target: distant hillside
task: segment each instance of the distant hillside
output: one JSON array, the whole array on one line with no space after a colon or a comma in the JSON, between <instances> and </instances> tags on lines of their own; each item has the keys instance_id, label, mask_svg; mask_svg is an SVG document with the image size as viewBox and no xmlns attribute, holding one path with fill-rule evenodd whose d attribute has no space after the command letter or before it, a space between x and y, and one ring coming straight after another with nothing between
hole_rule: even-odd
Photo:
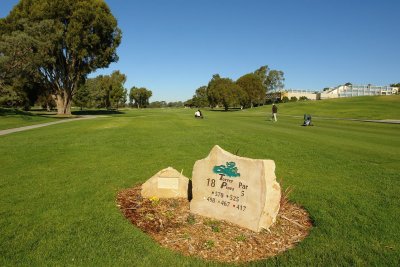
<instances>
[{"instance_id":1,"label":"distant hillside","mask_svg":"<svg viewBox=\"0 0 400 267\"><path fill-rule=\"evenodd\" d=\"M400 95L393 95L391 96L368 96L334 99L313 101L293 102L278 104L279 109L278 114L293 115L303 115L304 113L308 113L314 116L324 117L345 118L376 119L396 119L400 120ZM264 106L264 108L270 108L270 106Z\"/></svg>"}]
</instances>

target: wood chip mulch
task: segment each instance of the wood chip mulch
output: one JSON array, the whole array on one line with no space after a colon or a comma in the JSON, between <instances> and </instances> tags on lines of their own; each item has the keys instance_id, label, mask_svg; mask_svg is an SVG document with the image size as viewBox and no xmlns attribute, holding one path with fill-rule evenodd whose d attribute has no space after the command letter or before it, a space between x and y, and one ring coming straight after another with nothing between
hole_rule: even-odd
<instances>
[{"instance_id":1,"label":"wood chip mulch","mask_svg":"<svg viewBox=\"0 0 400 267\"><path fill-rule=\"evenodd\" d=\"M288 202L286 195L282 191L281 207L274 225L268 230L264 230L258 233L225 221L216 220L190 213L188 199L160 199L150 200L141 197L141 185L118 192L117 205L127 219L144 232L148 234L162 246L179 252L187 256L200 257L207 260L223 262L245 262L259 260L274 256L293 247L307 236L312 226L308 213L301 207L293 203Z\"/></svg>"}]
</instances>

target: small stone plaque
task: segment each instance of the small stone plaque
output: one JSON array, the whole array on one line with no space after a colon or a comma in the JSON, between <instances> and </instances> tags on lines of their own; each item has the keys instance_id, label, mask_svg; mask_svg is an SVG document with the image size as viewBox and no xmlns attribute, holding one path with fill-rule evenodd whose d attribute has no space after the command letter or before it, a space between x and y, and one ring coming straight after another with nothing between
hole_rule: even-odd
<instances>
[{"instance_id":1,"label":"small stone plaque","mask_svg":"<svg viewBox=\"0 0 400 267\"><path fill-rule=\"evenodd\" d=\"M277 214L279 210L281 193L279 184L276 181L274 161L270 160L253 159L236 156L224 150L216 145L211 151L207 158L195 162L192 178L193 191L193 198L190 204L190 212L209 217L228 221L257 232L264 228L267 229L275 222Z\"/></svg>"},{"instance_id":2,"label":"small stone plaque","mask_svg":"<svg viewBox=\"0 0 400 267\"><path fill-rule=\"evenodd\" d=\"M179 178L160 178L159 176L158 181L158 188L169 189L178 189L179 187Z\"/></svg>"},{"instance_id":3,"label":"small stone plaque","mask_svg":"<svg viewBox=\"0 0 400 267\"><path fill-rule=\"evenodd\" d=\"M188 198L188 189L189 179L176 170L170 167L169 167L160 171L152 177L145 182L142 186L141 195L145 198L157 197L162 198Z\"/></svg>"}]
</instances>

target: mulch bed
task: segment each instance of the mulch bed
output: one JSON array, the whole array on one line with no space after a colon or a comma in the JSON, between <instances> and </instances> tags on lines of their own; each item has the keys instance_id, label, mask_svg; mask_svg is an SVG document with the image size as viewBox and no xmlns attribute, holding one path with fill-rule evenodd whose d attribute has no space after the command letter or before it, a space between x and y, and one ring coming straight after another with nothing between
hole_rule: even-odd
<instances>
[{"instance_id":1,"label":"mulch bed","mask_svg":"<svg viewBox=\"0 0 400 267\"><path fill-rule=\"evenodd\" d=\"M284 192L282 193L281 206L276 222L269 230L264 230L258 233L225 221L216 220L190 213L188 199L146 199L141 197L141 185L119 192L117 198L117 205L121 210L125 217L144 232L148 234L162 246L179 252L187 256L200 257L204 259L223 262L245 262L263 259L274 256L293 247L307 236L312 226L308 213L301 207L288 201Z\"/></svg>"}]
</instances>

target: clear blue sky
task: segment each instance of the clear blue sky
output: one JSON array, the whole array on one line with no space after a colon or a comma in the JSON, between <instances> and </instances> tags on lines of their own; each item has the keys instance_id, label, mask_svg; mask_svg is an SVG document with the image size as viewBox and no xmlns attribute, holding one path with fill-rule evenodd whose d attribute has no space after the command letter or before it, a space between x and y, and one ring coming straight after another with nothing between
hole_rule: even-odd
<instances>
[{"instance_id":1,"label":"clear blue sky","mask_svg":"<svg viewBox=\"0 0 400 267\"><path fill-rule=\"evenodd\" d=\"M236 79L265 65L285 72L285 88L292 88L316 90L349 82L360 84L386 85L400 81L400 0L282 0L278 1L256 0L168 0L106 0L123 31L123 40L118 50L119 62L111 64L109 68L97 71L94 75L109 74L114 70L119 70L128 77L125 87L129 90L132 86L145 87L153 91L153 96L149 101L184 101L191 98L197 88L208 83L213 74L219 73L221 76ZM18 0L0 0L0 17L6 16Z\"/></svg>"}]
</instances>

